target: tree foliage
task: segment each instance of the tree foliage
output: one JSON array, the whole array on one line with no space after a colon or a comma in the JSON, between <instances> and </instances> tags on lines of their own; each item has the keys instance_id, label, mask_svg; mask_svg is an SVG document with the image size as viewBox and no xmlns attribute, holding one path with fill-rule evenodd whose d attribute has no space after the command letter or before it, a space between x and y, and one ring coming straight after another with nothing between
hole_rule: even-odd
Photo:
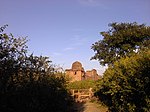
<instances>
[{"instance_id":1,"label":"tree foliage","mask_svg":"<svg viewBox=\"0 0 150 112\"><path fill-rule=\"evenodd\" d=\"M2 92L6 92L9 87L9 83L13 82L13 77L14 75L18 75L18 73L19 69L20 69L25 65L24 62L26 57L27 49L26 50L27 46L25 45L26 43L26 38L15 38L11 33L10 35L4 34L0 34L0 87L1 85L0 91Z\"/></svg>"},{"instance_id":2,"label":"tree foliage","mask_svg":"<svg viewBox=\"0 0 150 112\"><path fill-rule=\"evenodd\" d=\"M108 25L111 27L108 31L101 32L101 34L104 38L101 40L92 45L92 49L96 52L92 59L97 59L100 63L101 65L112 64L116 61L122 57L126 56L127 54L129 57L130 53L131 53L139 51L141 49L150 48L150 27L143 24L139 25L136 22L132 23L112 23Z\"/></svg>"},{"instance_id":3,"label":"tree foliage","mask_svg":"<svg viewBox=\"0 0 150 112\"><path fill-rule=\"evenodd\" d=\"M149 92L150 84L150 50L146 50L144 51L139 52L141 53L133 54L133 55L129 57L127 56L114 63L114 65L109 67L105 72L103 78L99 84L99 90L97 93L100 99L108 106L111 111L116 112L149 112L150 110L150 90Z\"/></svg>"},{"instance_id":4,"label":"tree foliage","mask_svg":"<svg viewBox=\"0 0 150 112\"><path fill-rule=\"evenodd\" d=\"M49 61L48 57L40 56L35 56L32 54L28 55L26 42L27 42L26 38L18 38L14 37L11 33L10 35L3 33L3 29L4 30L6 26L1 28L0 35L0 111L3 112L30 112L34 111L39 112L46 112L50 111L55 112L65 112L69 111L68 108L71 103L71 98L67 91L66 86L66 81L63 76L56 77L55 74L56 72L54 66L51 61Z\"/></svg>"}]
</instances>

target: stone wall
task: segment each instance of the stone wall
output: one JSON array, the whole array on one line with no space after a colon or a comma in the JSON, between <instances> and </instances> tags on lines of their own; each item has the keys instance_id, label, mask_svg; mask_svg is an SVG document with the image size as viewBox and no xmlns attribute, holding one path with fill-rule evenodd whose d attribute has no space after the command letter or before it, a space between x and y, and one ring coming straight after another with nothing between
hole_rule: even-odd
<instances>
[{"instance_id":1,"label":"stone wall","mask_svg":"<svg viewBox=\"0 0 150 112\"><path fill-rule=\"evenodd\" d=\"M89 80L87 79L92 80L97 80L101 77L99 77L96 70L95 69L91 70L89 70L85 72L83 66L82 68L82 64L79 62L77 61L72 64L72 68L71 69L67 69L65 70L66 74L66 75L70 80L71 82L85 80Z\"/></svg>"}]
</instances>

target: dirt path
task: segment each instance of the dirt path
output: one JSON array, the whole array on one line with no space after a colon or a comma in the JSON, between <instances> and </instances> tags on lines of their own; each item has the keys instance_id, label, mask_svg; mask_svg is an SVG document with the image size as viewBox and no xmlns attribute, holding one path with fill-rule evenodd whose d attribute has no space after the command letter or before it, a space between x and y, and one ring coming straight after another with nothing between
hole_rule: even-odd
<instances>
[{"instance_id":1,"label":"dirt path","mask_svg":"<svg viewBox=\"0 0 150 112\"><path fill-rule=\"evenodd\" d=\"M86 102L84 103L78 103L75 107L76 112L107 112L107 108L99 105L95 103L90 102Z\"/></svg>"}]
</instances>

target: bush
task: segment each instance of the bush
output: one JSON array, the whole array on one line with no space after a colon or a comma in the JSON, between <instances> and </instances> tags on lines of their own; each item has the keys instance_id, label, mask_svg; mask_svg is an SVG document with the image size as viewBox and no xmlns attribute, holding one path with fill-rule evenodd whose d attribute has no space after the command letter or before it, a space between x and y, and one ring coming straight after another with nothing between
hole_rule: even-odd
<instances>
[{"instance_id":1,"label":"bush","mask_svg":"<svg viewBox=\"0 0 150 112\"><path fill-rule=\"evenodd\" d=\"M67 86L68 89L84 89L95 88L95 85L96 81L90 80L85 80L81 81L77 81L69 83Z\"/></svg>"},{"instance_id":2,"label":"bush","mask_svg":"<svg viewBox=\"0 0 150 112\"><path fill-rule=\"evenodd\" d=\"M67 91L63 86L64 82L59 78L51 77L49 79L41 82L34 82L26 84L21 87L16 87L15 90L9 91L7 93L3 94L1 94L1 99L0 104L1 112L8 112L6 111L15 112L34 112L32 111L41 112L68 112L70 111L69 108L71 105L71 98Z\"/></svg>"},{"instance_id":3,"label":"bush","mask_svg":"<svg viewBox=\"0 0 150 112\"><path fill-rule=\"evenodd\" d=\"M99 91L97 91L97 94L102 101L107 105L112 112L149 112L150 110L150 90L149 92L150 84L150 50L146 50L148 51L143 51L139 53L135 54L134 54L130 57L123 58L114 63L114 65L108 67L108 68L105 72L103 78L99 84Z\"/></svg>"}]
</instances>

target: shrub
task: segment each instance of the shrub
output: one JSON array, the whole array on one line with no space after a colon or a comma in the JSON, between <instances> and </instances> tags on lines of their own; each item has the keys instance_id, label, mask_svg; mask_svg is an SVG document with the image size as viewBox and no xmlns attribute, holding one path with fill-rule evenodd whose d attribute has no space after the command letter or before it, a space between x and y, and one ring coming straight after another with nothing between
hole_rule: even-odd
<instances>
[{"instance_id":1,"label":"shrub","mask_svg":"<svg viewBox=\"0 0 150 112\"><path fill-rule=\"evenodd\" d=\"M150 84L150 50L146 50L136 54L134 54L130 57L121 58L121 59L114 63L114 65L108 67L108 68L105 72L103 78L99 84L99 90L97 93L97 94L102 101L110 108L108 109L114 112L149 112L150 110L150 90L149 92Z\"/></svg>"},{"instance_id":2,"label":"shrub","mask_svg":"<svg viewBox=\"0 0 150 112\"><path fill-rule=\"evenodd\" d=\"M94 88L95 86L95 82L97 81L89 80L83 80L81 81L77 81L69 83L67 86L68 89L85 89Z\"/></svg>"}]
</instances>

